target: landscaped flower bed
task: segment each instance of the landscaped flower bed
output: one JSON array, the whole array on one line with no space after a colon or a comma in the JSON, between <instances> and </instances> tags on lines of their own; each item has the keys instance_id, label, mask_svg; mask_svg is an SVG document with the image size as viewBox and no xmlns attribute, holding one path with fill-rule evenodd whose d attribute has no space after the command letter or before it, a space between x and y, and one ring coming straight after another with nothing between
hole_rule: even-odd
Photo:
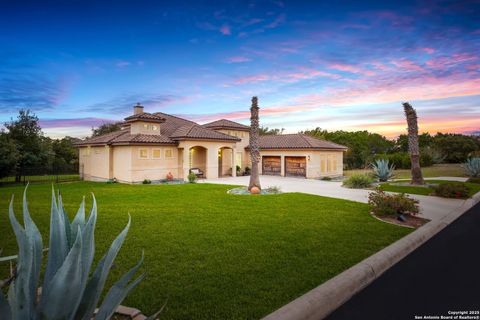
<instances>
[{"instance_id":1,"label":"landscaped flower bed","mask_svg":"<svg viewBox=\"0 0 480 320\"><path fill-rule=\"evenodd\" d=\"M246 188L248 187L238 187L240 188L236 188L228 190L227 193L237 195L252 195L252 193ZM265 189L261 189L261 190L259 194L261 195L265 195L280 194L282 193L279 187L269 187Z\"/></svg>"}]
</instances>

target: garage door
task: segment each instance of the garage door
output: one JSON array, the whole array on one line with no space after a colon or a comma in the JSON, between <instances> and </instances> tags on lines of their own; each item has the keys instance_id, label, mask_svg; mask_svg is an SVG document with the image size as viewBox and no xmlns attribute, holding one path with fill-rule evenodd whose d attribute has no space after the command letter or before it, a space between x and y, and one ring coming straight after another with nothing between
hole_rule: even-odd
<instances>
[{"instance_id":1,"label":"garage door","mask_svg":"<svg viewBox=\"0 0 480 320\"><path fill-rule=\"evenodd\" d=\"M281 157L279 156L263 156L262 159L262 174L267 175L281 175Z\"/></svg>"},{"instance_id":2,"label":"garage door","mask_svg":"<svg viewBox=\"0 0 480 320\"><path fill-rule=\"evenodd\" d=\"M285 175L288 176L306 177L306 157L285 157Z\"/></svg>"}]
</instances>

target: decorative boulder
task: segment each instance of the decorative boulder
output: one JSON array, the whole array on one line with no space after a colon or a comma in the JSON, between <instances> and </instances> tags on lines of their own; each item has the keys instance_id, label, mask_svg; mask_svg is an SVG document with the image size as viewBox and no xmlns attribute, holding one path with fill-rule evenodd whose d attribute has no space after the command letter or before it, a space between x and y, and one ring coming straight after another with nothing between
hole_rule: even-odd
<instances>
[{"instance_id":1,"label":"decorative boulder","mask_svg":"<svg viewBox=\"0 0 480 320\"><path fill-rule=\"evenodd\" d=\"M253 194L260 194L260 190L261 192L260 188L259 188L255 186L256 187L252 187L250 190L250 193Z\"/></svg>"}]
</instances>

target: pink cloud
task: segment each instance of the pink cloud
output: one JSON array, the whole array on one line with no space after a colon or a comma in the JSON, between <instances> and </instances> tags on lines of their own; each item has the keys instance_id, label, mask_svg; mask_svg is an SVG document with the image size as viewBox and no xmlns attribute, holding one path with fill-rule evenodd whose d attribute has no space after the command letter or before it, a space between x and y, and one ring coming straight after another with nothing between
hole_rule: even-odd
<instances>
[{"instance_id":1,"label":"pink cloud","mask_svg":"<svg viewBox=\"0 0 480 320\"><path fill-rule=\"evenodd\" d=\"M231 35L231 30L229 26L228 25L224 25L218 30L224 35Z\"/></svg>"},{"instance_id":2,"label":"pink cloud","mask_svg":"<svg viewBox=\"0 0 480 320\"><path fill-rule=\"evenodd\" d=\"M234 57L227 58L226 61L228 63L240 63L247 62L251 61L251 59L243 56L232 56Z\"/></svg>"},{"instance_id":3,"label":"pink cloud","mask_svg":"<svg viewBox=\"0 0 480 320\"><path fill-rule=\"evenodd\" d=\"M423 47L425 48L420 48L419 50L429 54L435 53L436 51L435 49L427 47Z\"/></svg>"},{"instance_id":4,"label":"pink cloud","mask_svg":"<svg viewBox=\"0 0 480 320\"><path fill-rule=\"evenodd\" d=\"M391 61L392 64L403 70L399 70L402 71L417 71L421 72L425 71L422 67L416 64L412 61L404 59L400 59L402 60L397 60Z\"/></svg>"},{"instance_id":5,"label":"pink cloud","mask_svg":"<svg viewBox=\"0 0 480 320\"><path fill-rule=\"evenodd\" d=\"M264 81L270 80L272 78L268 75L264 74L259 74L257 75L242 77L239 78L234 81L235 84L243 84L255 82Z\"/></svg>"},{"instance_id":6,"label":"pink cloud","mask_svg":"<svg viewBox=\"0 0 480 320\"><path fill-rule=\"evenodd\" d=\"M478 56L472 54L464 53L460 53L458 54L454 54L450 56L442 56L433 58L429 60L424 63L429 67L435 69L443 69L451 67L457 64L465 63L466 62L475 61L479 60Z\"/></svg>"},{"instance_id":7,"label":"pink cloud","mask_svg":"<svg viewBox=\"0 0 480 320\"><path fill-rule=\"evenodd\" d=\"M329 69L340 70L338 71L348 72L356 74L360 74L368 76L374 76L376 73L372 71L361 68L353 65L336 63L337 64L332 64L328 66Z\"/></svg>"},{"instance_id":8,"label":"pink cloud","mask_svg":"<svg viewBox=\"0 0 480 320\"><path fill-rule=\"evenodd\" d=\"M96 126L100 125L104 123L112 123L116 120L91 117L86 118L62 119L39 119L39 123L42 128L56 128L79 127L84 127L91 128L92 126Z\"/></svg>"}]
</instances>

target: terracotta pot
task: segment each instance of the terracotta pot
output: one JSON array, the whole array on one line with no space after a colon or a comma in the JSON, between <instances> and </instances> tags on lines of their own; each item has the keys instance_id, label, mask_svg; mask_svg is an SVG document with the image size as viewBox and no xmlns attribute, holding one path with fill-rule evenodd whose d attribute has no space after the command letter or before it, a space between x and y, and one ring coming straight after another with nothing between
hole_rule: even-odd
<instances>
[{"instance_id":1,"label":"terracotta pot","mask_svg":"<svg viewBox=\"0 0 480 320\"><path fill-rule=\"evenodd\" d=\"M256 187L252 187L250 190L250 193L253 194L260 194L260 190L261 192L260 188Z\"/></svg>"},{"instance_id":2,"label":"terracotta pot","mask_svg":"<svg viewBox=\"0 0 480 320\"><path fill-rule=\"evenodd\" d=\"M170 171L166 176L167 180L172 181L173 179L174 178L172 173Z\"/></svg>"}]
</instances>

